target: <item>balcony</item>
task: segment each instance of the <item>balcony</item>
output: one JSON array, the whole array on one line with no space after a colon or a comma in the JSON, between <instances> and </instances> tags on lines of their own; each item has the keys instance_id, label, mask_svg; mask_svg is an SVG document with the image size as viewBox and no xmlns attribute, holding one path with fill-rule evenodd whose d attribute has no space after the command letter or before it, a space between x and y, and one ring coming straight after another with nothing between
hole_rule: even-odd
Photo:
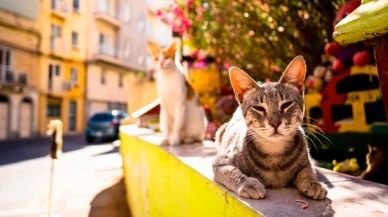
<instances>
[{"instance_id":1,"label":"balcony","mask_svg":"<svg viewBox=\"0 0 388 217\"><path fill-rule=\"evenodd\" d=\"M104 45L100 45L99 48L98 52L94 55L94 58L99 61L107 62L113 64L121 65L122 63L121 59L119 57L119 50L117 49L112 48L114 47Z\"/></svg>"},{"instance_id":2,"label":"balcony","mask_svg":"<svg viewBox=\"0 0 388 217\"><path fill-rule=\"evenodd\" d=\"M69 4L64 0L52 0L51 11L52 15L56 16L60 18L65 19L67 18L70 12L70 4Z\"/></svg>"},{"instance_id":3,"label":"balcony","mask_svg":"<svg viewBox=\"0 0 388 217\"><path fill-rule=\"evenodd\" d=\"M60 56L64 56L65 54L65 44L63 39L59 37L57 37L51 36L50 43L50 51L52 55Z\"/></svg>"},{"instance_id":4,"label":"balcony","mask_svg":"<svg viewBox=\"0 0 388 217\"><path fill-rule=\"evenodd\" d=\"M15 74L15 72L11 70L8 70L1 74L0 75L0 87L3 88L9 89L13 89L13 91L20 92L24 86L25 87L26 87L28 83L27 80L27 73L23 72L21 73Z\"/></svg>"},{"instance_id":5,"label":"balcony","mask_svg":"<svg viewBox=\"0 0 388 217\"><path fill-rule=\"evenodd\" d=\"M52 95L58 96L62 96L66 93L64 92L71 90L73 87L69 81L65 81L61 79L55 78L50 81L49 80L47 92Z\"/></svg>"},{"instance_id":6,"label":"balcony","mask_svg":"<svg viewBox=\"0 0 388 217\"><path fill-rule=\"evenodd\" d=\"M120 28L122 25L122 23L117 16L112 12L101 10L96 10L94 13L94 18L101 21L111 25L115 27L116 28Z\"/></svg>"}]
</instances>

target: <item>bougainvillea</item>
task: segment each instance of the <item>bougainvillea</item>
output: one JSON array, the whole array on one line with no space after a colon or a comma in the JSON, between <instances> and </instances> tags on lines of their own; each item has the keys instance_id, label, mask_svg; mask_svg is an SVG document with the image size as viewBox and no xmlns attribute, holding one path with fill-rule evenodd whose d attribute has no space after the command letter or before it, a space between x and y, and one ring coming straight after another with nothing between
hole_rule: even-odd
<instances>
[{"instance_id":1,"label":"bougainvillea","mask_svg":"<svg viewBox=\"0 0 388 217\"><path fill-rule=\"evenodd\" d=\"M321 56L325 43L331 39L334 18L337 10L342 1L338 0L321 1L317 0L299 0L295 1L273 0L172 0L168 7L162 8L156 12L161 18L168 22L176 33L190 39L192 44L199 50L205 50L219 62L223 62L225 67L232 65L237 65L259 80L268 77L276 78L292 58L298 55L304 55L310 70L320 62Z\"/></svg>"}]
</instances>

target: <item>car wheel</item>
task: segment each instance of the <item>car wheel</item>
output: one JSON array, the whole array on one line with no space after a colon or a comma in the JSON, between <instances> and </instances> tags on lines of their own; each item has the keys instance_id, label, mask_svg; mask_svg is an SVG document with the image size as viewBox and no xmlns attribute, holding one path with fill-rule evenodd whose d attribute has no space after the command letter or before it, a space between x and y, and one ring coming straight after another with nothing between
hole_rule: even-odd
<instances>
[{"instance_id":1,"label":"car wheel","mask_svg":"<svg viewBox=\"0 0 388 217\"><path fill-rule=\"evenodd\" d=\"M92 143L93 142L95 138L93 137L88 136L87 138L86 136L87 143Z\"/></svg>"}]
</instances>

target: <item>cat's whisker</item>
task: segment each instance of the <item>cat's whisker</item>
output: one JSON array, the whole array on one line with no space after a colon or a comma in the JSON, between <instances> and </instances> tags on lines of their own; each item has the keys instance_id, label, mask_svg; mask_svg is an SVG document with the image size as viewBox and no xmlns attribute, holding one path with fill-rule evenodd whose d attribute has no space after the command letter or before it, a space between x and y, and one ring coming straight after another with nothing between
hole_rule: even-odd
<instances>
[{"instance_id":1,"label":"cat's whisker","mask_svg":"<svg viewBox=\"0 0 388 217\"><path fill-rule=\"evenodd\" d=\"M313 120L318 122L318 120L310 117L309 116L305 116L305 117L311 119L309 120Z\"/></svg>"},{"instance_id":2,"label":"cat's whisker","mask_svg":"<svg viewBox=\"0 0 388 217\"><path fill-rule=\"evenodd\" d=\"M331 145L334 145L330 140L325 134L323 130L316 126L311 124L308 125L314 127L315 127L321 131L322 132L312 132L306 128L305 131L309 131L311 133L315 133L321 136L327 140Z\"/></svg>"},{"instance_id":3,"label":"cat's whisker","mask_svg":"<svg viewBox=\"0 0 388 217\"><path fill-rule=\"evenodd\" d=\"M310 142L311 140L311 142L315 148L318 153L318 151L317 147L314 141L306 135L301 133L300 131L297 131L296 135L298 135L302 137L307 138Z\"/></svg>"},{"instance_id":4,"label":"cat's whisker","mask_svg":"<svg viewBox=\"0 0 388 217\"><path fill-rule=\"evenodd\" d=\"M316 139L321 143L322 147L326 147L325 146L322 142L314 133L315 132L308 131L310 130L305 130L305 132L309 135L311 135L315 138L313 139ZM308 136L306 137L309 138ZM315 147L315 144L314 145Z\"/></svg>"},{"instance_id":5,"label":"cat's whisker","mask_svg":"<svg viewBox=\"0 0 388 217\"><path fill-rule=\"evenodd\" d=\"M325 132L319 127L315 125L307 123L302 123L302 127L304 125L313 127L323 133Z\"/></svg>"}]
</instances>

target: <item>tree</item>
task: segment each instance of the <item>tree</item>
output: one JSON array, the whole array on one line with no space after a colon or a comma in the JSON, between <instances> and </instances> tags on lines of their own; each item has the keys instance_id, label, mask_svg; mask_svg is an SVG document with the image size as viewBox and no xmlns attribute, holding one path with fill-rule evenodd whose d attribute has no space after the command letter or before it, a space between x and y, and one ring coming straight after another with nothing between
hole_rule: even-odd
<instances>
[{"instance_id":1,"label":"tree","mask_svg":"<svg viewBox=\"0 0 388 217\"><path fill-rule=\"evenodd\" d=\"M315 0L195 0L176 0L168 7L156 12L173 26L173 30L189 38L194 46L200 49L205 50L215 57L218 61L238 66L247 72L257 80L262 80L266 77L276 78L280 77L280 73L296 55L304 55L310 72L320 62L324 46L331 38L333 27L333 22L341 0L327 0L321 1Z\"/></svg>"}]
</instances>

